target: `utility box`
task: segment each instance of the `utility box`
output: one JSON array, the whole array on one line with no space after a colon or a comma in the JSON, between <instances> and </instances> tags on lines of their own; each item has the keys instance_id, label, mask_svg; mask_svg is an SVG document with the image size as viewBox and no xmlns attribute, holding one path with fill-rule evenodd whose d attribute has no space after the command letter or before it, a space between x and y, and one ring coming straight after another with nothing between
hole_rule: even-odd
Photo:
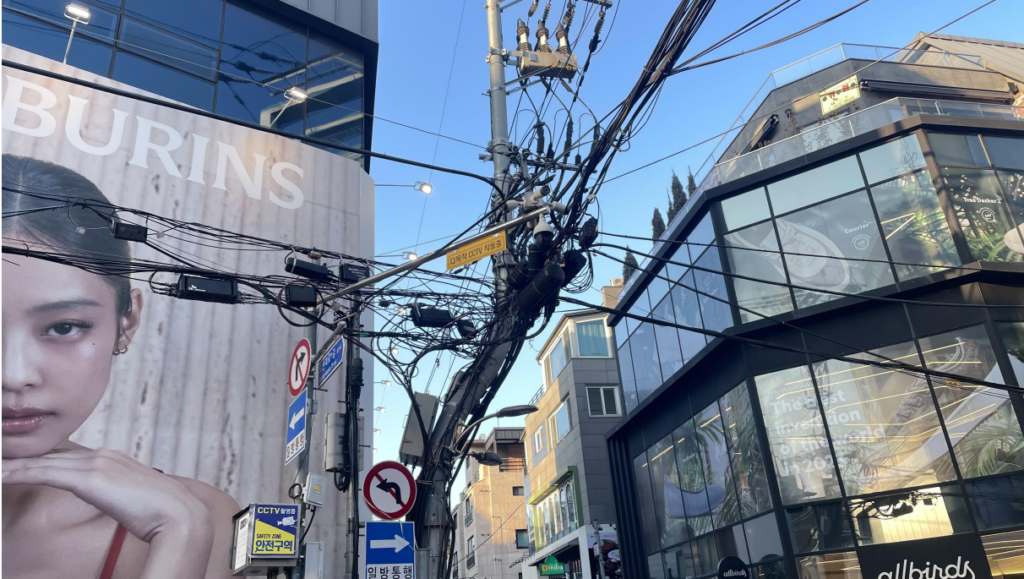
<instances>
[{"instance_id":1,"label":"utility box","mask_svg":"<svg viewBox=\"0 0 1024 579\"><path fill-rule=\"evenodd\" d=\"M424 442L421 430L414 409L410 409L410 414L406 423L399 454L400 461L404 464L410 466L421 466L424 452ZM428 436L435 419L438 406L438 398L422 392L415 392L415 402L419 408Z\"/></svg>"},{"instance_id":2,"label":"utility box","mask_svg":"<svg viewBox=\"0 0 1024 579\"><path fill-rule=\"evenodd\" d=\"M557 78L571 80L577 72L577 55L565 55L555 52L549 53L528 51L524 51L519 59L519 70L520 76L536 76L544 78Z\"/></svg>"},{"instance_id":3,"label":"utility box","mask_svg":"<svg viewBox=\"0 0 1024 579\"><path fill-rule=\"evenodd\" d=\"M233 531L231 555L231 567L234 576L266 575L272 569L295 567L298 562L298 529L299 507L294 504L251 504L246 508L233 516Z\"/></svg>"}]
</instances>

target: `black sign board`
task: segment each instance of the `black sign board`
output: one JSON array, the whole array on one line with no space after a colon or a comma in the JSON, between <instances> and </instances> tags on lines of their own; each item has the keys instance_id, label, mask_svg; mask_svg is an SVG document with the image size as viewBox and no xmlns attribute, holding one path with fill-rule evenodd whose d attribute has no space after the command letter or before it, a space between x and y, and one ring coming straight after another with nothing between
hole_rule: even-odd
<instances>
[{"instance_id":1,"label":"black sign board","mask_svg":"<svg viewBox=\"0 0 1024 579\"><path fill-rule=\"evenodd\" d=\"M984 548L979 537L975 535L965 534L921 540L863 546L859 550L859 557L863 579L992 579Z\"/></svg>"},{"instance_id":2,"label":"black sign board","mask_svg":"<svg viewBox=\"0 0 1024 579\"><path fill-rule=\"evenodd\" d=\"M749 573L744 562L736 556L727 556L719 561L717 575L718 579L749 579Z\"/></svg>"}]
</instances>

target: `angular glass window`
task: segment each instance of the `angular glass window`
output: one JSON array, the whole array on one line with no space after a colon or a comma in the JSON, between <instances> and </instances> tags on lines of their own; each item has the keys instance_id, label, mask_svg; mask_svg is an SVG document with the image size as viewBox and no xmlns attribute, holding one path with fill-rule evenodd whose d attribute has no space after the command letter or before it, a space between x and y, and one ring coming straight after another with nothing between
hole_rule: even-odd
<instances>
[{"instance_id":1,"label":"angular glass window","mask_svg":"<svg viewBox=\"0 0 1024 579\"><path fill-rule=\"evenodd\" d=\"M714 503L709 499L704 476L704 467L701 453L702 449L698 441L694 419L689 419L673 432L676 448L676 456L679 472L682 502L685 508L689 536L698 536L710 532L713 528L711 516L712 510L719 507L724 499L724 493L715 493Z\"/></svg>"},{"instance_id":2,"label":"angular glass window","mask_svg":"<svg viewBox=\"0 0 1024 579\"><path fill-rule=\"evenodd\" d=\"M995 323L997 333L1001 339L1008 356L1010 364L1017 382L1018 386L1024 386L1024 323L1017 322L1015 323Z\"/></svg>"},{"instance_id":3,"label":"angular glass window","mask_svg":"<svg viewBox=\"0 0 1024 579\"><path fill-rule=\"evenodd\" d=\"M856 157L851 156L811 170L769 185L768 190L774 213L779 215L864 187L864 183Z\"/></svg>"},{"instance_id":4,"label":"angular glass window","mask_svg":"<svg viewBox=\"0 0 1024 579\"><path fill-rule=\"evenodd\" d=\"M656 344L654 326L643 322L630 339L630 350L632 354L637 391L639 402L645 399L662 384L661 367L659 355Z\"/></svg>"},{"instance_id":5,"label":"angular glass window","mask_svg":"<svg viewBox=\"0 0 1024 579\"><path fill-rule=\"evenodd\" d=\"M988 167L989 163L980 139L979 135L944 134L940 133L928 133L928 137L938 163L944 165L951 165Z\"/></svg>"},{"instance_id":6,"label":"angular glass window","mask_svg":"<svg viewBox=\"0 0 1024 579\"><path fill-rule=\"evenodd\" d=\"M695 264L702 269L694 269L694 287L702 292L698 296L703 324L705 329L716 331L721 331L732 326L733 322L724 276L719 273L713 273L723 271L719 253L717 248L712 248L704 253Z\"/></svg>"},{"instance_id":7,"label":"angular glass window","mask_svg":"<svg viewBox=\"0 0 1024 579\"><path fill-rule=\"evenodd\" d=\"M799 579L861 579L862 575L857 554L853 550L848 552L832 553L801 558L796 561Z\"/></svg>"},{"instance_id":8,"label":"angular glass window","mask_svg":"<svg viewBox=\"0 0 1024 579\"><path fill-rule=\"evenodd\" d=\"M1010 579L1024 574L1024 559L1021 555L1024 550L1024 531L1015 531L1011 532L984 536L982 540L987 557L993 579Z\"/></svg>"},{"instance_id":9,"label":"angular glass window","mask_svg":"<svg viewBox=\"0 0 1024 579\"><path fill-rule=\"evenodd\" d=\"M1000 261L1022 261L1024 245L1010 215L1010 211L1001 194L994 170L943 168L942 174L957 219L967 241L972 257L977 260Z\"/></svg>"},{"instance_id":10,"label":"angular glass window","mask_svg":"<svg viewBox=\"0 0 1024 579\"><path fill-rule=\"evenodd\" d=\"M972 524L959 488L956 484L895 493L862 499L849 500L849 507L854 521L857 540L862 545L889 543L945 536L973 531Z\"/></svg>"},{"instance_id":11,"label":"angular glass window","mask_svg":"<svg viewBox=\"0 0 1024 579\"><path fill-rule=\"evenodd\" d=\"M813 366L832 441L847 496L876 493L891 490L954 480L955 476L949 452L926 379L922 375L836 360L826 360ZM868 354L856 354L848 357L881 362L892 360L915 366L921 366L915 344L908 342L873 351L881 357Z\"/></svg>"},{"instance_id":12,"label":"angular glass window","mask_svg":"<svg viewBox=\"0 0 1024 579\"><path fill-rule=\"evenodd\" d=\"M616 347L618 350L625 343L628 336L624 320L620 320L620 322L613 328L614 336L615 334Z\"/></svg>"},{"instance_id":13,"label":"angular glass window","mask_svg":"<svg viewBox=\"0 0 1024 579\"><path fill-rule=\"evenodd\" d=\"M712 507L712 517L715 528L721 528L741 520L741 511L730 467L730 458L720 409L716 401L695 416L696 434L695 439L700 450L707 489L708 498L711 505L718 505Z\"/></svg>"},{"instance_id":14,"label":"angular glass window","mask_svg":"<svg viewBox=\"0 0 1024 579\"><path fill-rule=\"evenodd\" d=\"M772 316L791 311L793 307L789 290L786 286L786 276L773 223L769 221L724 235L724 244L728 246L727 253L731 272L735 274L776 283L772 284L735 277L730 278L734 288L738 306L753 311L740 310L740 318L744 323L761 320L765 316Z\"/></svg>"},{"instance_id":15,"label":"angular glass window","mask_svg":"<svg viewBox=\"0 0 1024 579\"><path fill-rule=\"evenodd\" d=\"M214 84L129 53L119 51L116 55L112 77L116 80L204 110L211 110L214 96Z\"/></svg>"},{"instance_id":16,"label":"angular glass window","mask_svg":"<svg viewBox=\"0 0 1024 579\"><path fill-rule=\"evenodd\" d=\"M637 488L637 497L638 515L642 526L644 547L647 553L655 552L660 549L660 543L657 512L654 505L654 497L651 486L651 475L646 453L642 453L633 459L634 472Z\"/></svg>"},{"instance_id":17,"label":"angular glass window","mask_svg":"<svg viewBox=\"0 0 1024 579\"><path fill-rule=\"evenodd\" d=\"M647 452L654 495L654 502L661 547L675 545L688 538L685 523L685 513L676 461L676 454L671 434L650 447Z\"/></svg>"},{"instance_id":18,"label":"angular glass window","mask_svg":"<svg viewBox=\"0 0 1024 579\"><path fill-rule=\"evenodd\" d=\"M55 43L54 50L60 52L54 60L62 61L72 23L72 21L63 15L68 0L3 0L3 6L38 16L48 24L54 25L62 29L60 36L63 40ZM81 36L100 43L111 43L115 36L118 17L117 13L89 4L90 16L88 24L77 24L75 33L76 37ZM9 17L19 15L6 10L3 14L4 34L4 43L8 44L6 23ZM39 21L29 20L35 24L34 29L41 30L48 27L39 25ZM76 50L73 42L71 52ZM105 71L102 75L107 76Z\"/></svg>"},{"instance_id":19,"label":"angular glass window","mask_svg":"<svg viewBox=\"0 0 1024 579\"><path fill-rule=\"evenodd\" d=\"M661 364L661 373L664 379L668 379L684 365L678 338L678 332L676 328L669 326L653 325L658 347L658 352ZM655 307L651 314L652 318L674 324L676 323L674 316L672 300L670 296L666 296L662 302Z\"/></svg>"},{"instance_id":20,"label":"angular glass window","mask_svg":"<svg viewBox=\"0 0 1024 579\"><path fill-rule=\"evenodd\" d=\"M593 321L580 322L575 324L576 334L580 357L608 357L608 342L606 334L606 328L604 320L591 320Z\"/></svg>"},{"instance_id":21,"label":"angular glass window","mask_svg":"<svg viewBox=\"0 0 1024 579\"><path fill-rule=\"evenodd\" d=\"M691 263L696 262L711 246L715 244L716 237L711 214L707 213L693 229L686 240L691 258Z\"/></svg>"},{"instance_id":22,"label":"angular glass window","mask_svg":"<svg viewBox=\"0 0 1024 579\"><path fill-rule=\"evenodd\" d=\"M870 190L897 273L900 280L905 280L941 270L945 267L961 265L944 213L927 170L872 186Z\"/></svg>"},{"instance_id":23,"label":"angular glass window","mask_svg":"<svg viewBox=\"0 0 1024 579\"><path fill-rule=\"evenodd\" d=\"M703 327L698 301L698 296L693 290L685 288L696 288L692 272L688 270L680 279L679 284L672 289L671 296L676 322L680 325L697 328ZM678 329L678 335L684 361L688 361L694 356L706 345L707 341L704 335L690 330Z\"/></svg>"},{"instance_id":24,"label":"angular glass window","mask_svg":"<svg viewBox=\"0 0 1024 579\"><path fill-rule=\"evenodd\" d=\"M5 10L2 17L2 33L3 43L57 61L63 61L69 35L69 29L46 24L38 20ZM68 56L67 64L104 77L108 76L113 50L111 46L92 39L84 34L79 34L76 30ZM25 3L5 1L4 6L12 5L22 9Z\"/></svg>"},{"instance_id":25,"label":"angular glass window","mask_svg":"<svg viewBox=\"0 0 1024 579\"><path fill-rule=\"evenodd\" d=\"M911 135L860 153L861 160L869 183L875 183L925 167L924 157L916 136Z\"/></svg>"},{"instance_id":26,"label":"angular glass window","mask_svg":"<svg viewBox=\"0 0 1024 579\"><path fill-rule=\"evenodd\" d=\"M728 231L735 230L770 218L771 214L764 189L759 188L721 201L721 207L725 224Z\"/></svg>"},{"instance_id":27,"label":"angular glass window","mask_svg":"<svg viewBox=\"0 0 1024 579\"><path fill-rule=\"evenodd\" d=\"M1024 139L989 136L985 135L984 139L988 152L992 160L993 166L1002 168L1019 169L1024 170Z\"/></svg>"},{"instance_id":28,"label":"angular glass window","mask_svg":"<svg viewBox=\"0 0 1024 579\"><path fill-rule=\"evenodd\" d=\"M757 388L783 503L794 504L822 498L837 498L841 496L839 480L824 429L810 373L806 367L802 366L755 377Z\"/></svg>"},{"instance_id":29,"label":"angular glass window","mask_svg":"<svg viewBox=\"0 0 1024 579\"><path fill-rule=\"evenodd\" d=\"M781 217L776 220L790 278L794 285L848 293L859 293L892 284L894 279L879 232L878 225L866 193L859 192ZM802 308L832 300L840 296L794 288L797 307ZM876 261L850 261L863 259Z\"/></svg>"},{"instance_id":30,"label":"angular glass window","mask_svg":"<svg viewBox=\"0 0 1024 579\"><path fill-rule=\"evenodd\" d=\"M1024 439L1013 407L1005 392L988 388L972 386L958 381L932 377L932 382L953 450L963 476L970 478L1020 470L1024 468ZM996 362L996 358L984 326L975 326L919 340L927 368L951 374L1002 384L1003 378Z\"/></svg>"},{"instance_id":31,"label":"angular glass window","mask_svg":"<svg viewBox=\"0 0 1024 579\"><path fill-rule=\"evenodd\" d=\"M306 135L350 146L363 147L364 117L364 61L360 53L337 42L325 35L311 30L309 41L309 65L307 71L307 88L310 98L306 105Z\"/></svg>"},{"instance_id":32,"label":"angular glass window","mask_svg":"<svg viewBox=\"0 0 1024 579\"><path fill-rule=\"evenodd\" d=\"M992 478L976 481L968 481L965 485L967 493L975 519L978 524L979 530L983 531L1024 525L1024 476L1016 475L1007 477Z\"/></svg>"},{"instance_id":33,"label":"angular glass window","mask_svg":"<svg viewBox=\"0 0 1024 579\"><path fill-rule=\"evenodd\" d=\"M176 34L215 48L220 44L221 28L224 5L222 0L177 0L171 2L148 0L126 0L125 7L126 13L140 18Z\"/></svg>"},{"instance_id":34,"label":"angular glass window","mask_svg":"<svg viewBox=\"0 0 1024 579\"><path fill-rule=\"evenodd\" d=\"M660 303L664 296L668 294L670 288L670 284L667 280L668 277L664 269L660 269L656 275L651 276L650 282L646 291L652 307Z\"/></svg>"},{"instance_id":35,"label":"angular glass window","mask_svg":"<svg viewBox=\"0 0 1024 579\"><path fill-rule=\"evenodd\" d=\"M617 358L624 399L624 404L627 412L630 412L637 407L639 401L637 392L630 348L628 342L619 348Z\"/></svg>"},{"instance_id":36,"label":"angular glass window","mask_svg":"<svg viewBox=\"0 0 1024 579\"><path fill-rule=\"evenodd\" d=\"M748 518L771 508L772 503L764 461L754 417L746 384L742 382L719 400L725 427L724 434L728 444L731 468L739 496L743 518Z\"/></svg>"},{"instance_id":37,"label":"angular glass window","mask_svg":"<svg viewBox=\"0 0 1024 579\"><path fill-rule=\"evenodd\" d=\"M766 514L766 515L743 524L746 536L750 557L755 562L783 556L783 551L775 514Z\"/></svg>"},{"instance_id":38,"label":"angular glass window","mask_svg":"<svg viewBox=\"0 0 1024 579\"><path fill-rule=\"evenodd\" d=\"M212 82L217 79L217 63L218 57L215 49L202 46L168 33L158 28L124 17L119 34L119 48L183 71Z\"/></svg>"},{"instance_id":39,"label":"angular glass window","mask_svg":"<svg viewBox=\"0 0 1024 579\"><path fill-rule=\"evenodd\" d=\"M796 552L803 553L842 548L852 548L854 541L852 532L849 527L847 516L842 501L807 506L787 508L786 515L793 547Z\"/></svg>"}]
</instances>

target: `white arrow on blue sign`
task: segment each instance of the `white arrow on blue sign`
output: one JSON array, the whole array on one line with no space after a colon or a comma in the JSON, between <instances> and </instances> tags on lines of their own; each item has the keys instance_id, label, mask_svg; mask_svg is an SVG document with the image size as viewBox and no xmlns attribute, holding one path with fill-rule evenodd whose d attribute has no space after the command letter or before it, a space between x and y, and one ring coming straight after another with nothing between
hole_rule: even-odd
<instances>
[{"instance_id":1,"label":"white arrow on blue sign","mask_svg":"<svg viewBox=\"0 0 1024 579\"><path fill-rule=\"evenodd\" d=\"M344 339L339 338L322 357L318 364L318 370L317 374L321 387L325 384L328 379L341 365L343 361L344 343Z\"/></svg>"},{"instance_id":2,"label":"white arrow on blue sign","mask_svg":"<svg viewBox=\"0 0 1024 579\"><path fill-rule=\"evenodd\" d=\"M369 578L371 567L380 566L400 567L402 571L399 576L413 578L413 570L415 558L414 541L414 523L395 521L367 521L366 526L366 550L365 559ZM404 569L408 570L407 574Z\"/></svg>"},{"instance_id":3,"label":"white arrow on blue sign","mask_svg":"<svg viewBox=\"0 0 1024 579\"><path fill-rule=\"evenodd\" d=\"M306 449L307 442L306 438L306 417L307 395L308 389L304 389L289 405L286 428L287 427L286 443L285 464L287 464Z\"/></svg>"}]
</instances>

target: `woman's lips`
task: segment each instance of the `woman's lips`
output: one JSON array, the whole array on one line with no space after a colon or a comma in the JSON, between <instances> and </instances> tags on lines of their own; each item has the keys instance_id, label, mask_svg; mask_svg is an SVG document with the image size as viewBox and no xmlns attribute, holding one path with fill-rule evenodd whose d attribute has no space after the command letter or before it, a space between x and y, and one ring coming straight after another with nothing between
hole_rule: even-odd
<instances>
[{"instance_id":1,"label":"woman's lips","mask_svg":"<svg viewBox=\"0 0 1024 579\"><path fill-rule=\"evenodd\" d=\"M53 413L39 409L33 408L12 408L4 407L2 410L2 434L7 435L25 434L37 430Z\"/></svg>"}]
</instances>

